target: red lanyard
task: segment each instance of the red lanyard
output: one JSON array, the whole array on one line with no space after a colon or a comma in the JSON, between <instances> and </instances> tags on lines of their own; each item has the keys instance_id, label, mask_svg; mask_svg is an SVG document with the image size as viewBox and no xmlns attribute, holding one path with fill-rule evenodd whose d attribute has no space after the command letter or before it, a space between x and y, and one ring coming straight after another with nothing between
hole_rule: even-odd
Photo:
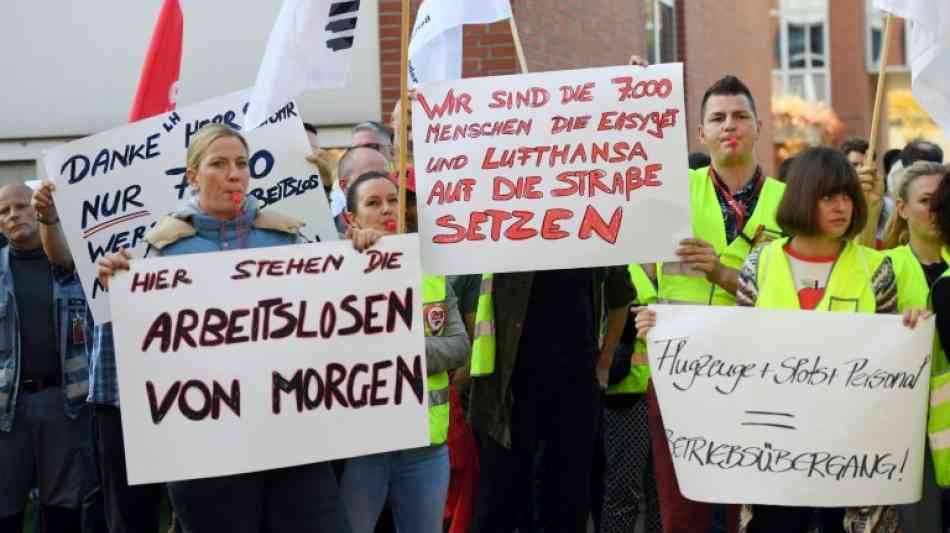
<instances>
[{"instance_id":1,"label":"red lanyard","mask_svg":"<svg viewBox=\"0 0 950 533\"><path fill-rule=\"evenodd\" d=\"M714 185L735 214L736 218L736 228L737 234L742 232L744 228L748 214L746 206L737 201L725 186L721 179L711 166L709 172L713 179ZM753 197L757 196L764 182L762 178L761 167L757 167L752 179L756 181L753 193Z\"/></svg>"}]
</instances>

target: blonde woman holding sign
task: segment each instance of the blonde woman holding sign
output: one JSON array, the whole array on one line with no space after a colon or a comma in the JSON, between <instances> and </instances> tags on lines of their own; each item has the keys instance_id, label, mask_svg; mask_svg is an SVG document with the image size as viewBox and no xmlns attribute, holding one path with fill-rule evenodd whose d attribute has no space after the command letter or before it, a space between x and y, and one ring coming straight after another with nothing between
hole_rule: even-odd
<instances>
[{"instance_id":1,"label":"blonde woman holding sign","mask_svg":"<svg viewBox=\"0 0 950 533\"><path fill-rule=\"evenodd\" d=\"M240 134L224 125L214 124L203 127L192 139L187 152L186 173L192 193L177 213L162 219L146 236L146 241L163 256L293 244L298 242L300 222L269 210L261 212L255 199L246 195L249 184L248 145ZM350 531L340 506L336 481L328 462L222 477L173 482L168 485L176 516L187 533L247 532L280 531L332 533ZM124 252L101 259L98 264L100 280L105 287L114 271L128 268L129 253Z\"/></svg>"},{"instance_id":2,"label":"blonde woman holding sign","mask_svg":"<svg viewBox=\"0 0 950 533\"><path fill-rule=\"evenodd\" d=\"M942 239L931 210L931 202L944 176L950 173L950 166L931 162L919 161L901 171L895 178L896 211L889 222L885 237L885 254L891 258L897 279L899 309L904 310L914 308L927 308L930 303L930 288L947 269L947 264L941 255ZM934 471L934 464L929 446L925 453L923 494L921 501L916 504L901 507L901 516L905 530L917 533L937 533L942 532L941 497ZM940 343L935 341L931 370L932 376L936 377L948 372L948 363Z\"/></svg>"},{"instance_id":3,"label":"blonde woman holding sign","mask_svg":"<svg viewBox=\"0 0 950 533\"><path fill-rule=\"evenodd\" d=\"M745 261L738 278L737 304L772 309L791 309L862 313L896 313L898 309L897 286L891 260L881 253L853 242L866 222L867 208L856 173L845 157L831 148L812 148L797 156L789 171L787 189L777 211L777 222L790 237L779 239L755 249ZM880 533L900 531L897 509L893 507L841 508L813 508L767 505L747 505L743 507L740 531L747 533L805 533L811 531L816 513L823 533ZM642 310L637 315L637 331L644 339L657 320L654 311ZM923 313L918 310L908 310L903 318L906 326L913 328Z\"/></svg>"}]
</instances>

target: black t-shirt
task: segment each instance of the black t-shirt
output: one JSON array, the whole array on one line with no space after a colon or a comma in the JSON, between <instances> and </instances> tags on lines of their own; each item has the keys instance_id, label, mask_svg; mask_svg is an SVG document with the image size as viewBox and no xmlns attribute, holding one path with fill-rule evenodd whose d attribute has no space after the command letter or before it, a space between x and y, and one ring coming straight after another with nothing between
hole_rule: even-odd
<instances>
[{"instance_id":1,"label":"black t-shirt","mask_svg":"<svg viewBox=\"0 0 950 533\"><path fill-rule=\"evenodd\" d=\"M928 264L921 264L923 271L924 271L928 286L932 286L937 280L947 269L947 264L941 260L940 262Z\"/></svg>"},{"instance_id":2,"label":"black t-shirt","mask_svg":"<svg viewBox=\"0 0 950 533\"><path fill-rule=\"evenodd\" d=\"M593 304L593 270L589 268L578 269L539 271L534 275L531 298L527 310L517 358L518 373L543 377L549 372L562 372L566 370L585 370L594 368L598 352Z\"/></svg>"},{"instance_id":3,"label":"black t-shirt","mask_svg":"<svg viewBox=\"0 0 950 533\"><path fill-rule=\"evenodd\" d=\"M21 353L21 382L27 380L41 380L58 383L61 379L61 364L56 342L57 337L54 327L54 310L52 290L52 275L51 266L41 247L31 251L21 251L11 248L11 269L20 331Z\"/></svg>"}]
</instances>

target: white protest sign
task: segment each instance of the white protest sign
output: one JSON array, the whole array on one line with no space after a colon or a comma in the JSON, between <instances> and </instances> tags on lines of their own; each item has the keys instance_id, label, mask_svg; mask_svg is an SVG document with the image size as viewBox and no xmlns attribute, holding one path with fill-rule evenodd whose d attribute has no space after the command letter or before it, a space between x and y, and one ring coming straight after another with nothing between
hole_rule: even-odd
<instances>
[{"instance_id":1,"label":"white protest sign","mask_svg":"<svg viewBox=\"0 0 950 533\"><path fill-rule=\"evenodd\" d=\"M425 354L417 235L389 236L367 253L356 253L351 242L344 241L137 260L132 262L131 271L114 277L111 293L128 480L135 484L229 475L429 445Z\"/></svg>"},{"instance_id":2,"label":"white protest sign","mask_svg":"<svg viewBox=\"0 0 950 533\"><path fill-rule=\"evenodd\" d=\"M191 139L201 126L211 122L224 123L240 131L249 91L241 91L65 144L49 151L44 159L47 175L57 184L54 196L64 231L96 323L109 322L108 300L96 278L95 261L126 246L137 257L145 253L144 235L161 217L178 209L189 193L185 172L186 150ZM291 101L270 118L267 124L248 133L251 178L249 191L263 206L297 218L307 223L301 232L310 240L334 240L339 237L332 223L318 168L304 160L311 150L295 106Z\"/></svg>"},{"instance_id":3,"label":"white protest sign","mask_svg":"<svg viewBox=\"0 0 950 533\"><path fill-rule=\"evenodd\" d=\"M462 274L601 266L674 259L675 242L691 233L682 73L681 63L644 68L618 67L460 80L421 85L412 111L416 185L424 269L431 273Z\"/></svg>"},{"instance_id":4,"label":"white protest sign","mask_svg":"<svg viewBox=\"0 0 950 533\"><path fill-rule=\"evenodd\" d=\"M807 311L781 311L739 307L657 306L657 325L647 337L650 365L680 489L687 499L708 502L823 507L906 504L920 499L934 321L929 319L911 330L902 325L901 316Z\"/></svg>"}]
</instances>

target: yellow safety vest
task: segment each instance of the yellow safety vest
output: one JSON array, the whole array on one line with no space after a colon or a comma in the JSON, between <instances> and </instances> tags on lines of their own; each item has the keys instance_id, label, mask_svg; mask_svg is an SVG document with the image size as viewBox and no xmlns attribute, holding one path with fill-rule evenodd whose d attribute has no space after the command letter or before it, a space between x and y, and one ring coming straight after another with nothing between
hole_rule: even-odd
<instances>
[{"instance_id":1,"label":"yellow safety vest","mask_svg":"<svg viewBox=\"0 0 950 533\"><path fill-rule=\"evenodd\" d=\"M708 167L689 171L690 202L692 219L693 236L704 240L713 246L725 266L738 270L755 245L781 236L782 232L776 221L776 213L785 190L785 184L767 177L761 188L756 206L741 233L731 244L727 242L725 224L713 180ZM657 263L658 300L665 303L687 303L717 305L735 305L735 296L711 283L703 276L684 272L682 263Z\"/></svg>"},{"instance_id":2,"label":"yellow safety vest","mask_svg":"<svg viewBox=\"0 0 950 533\"><path fill-rule=\"evenodd\" d=\"M853 312L872 313L876 312L876 297L873 292L872 281L873 274L885 259L883 254L849 240L834 264L823 296L816 309L822 311ZM789 261L783 249L789 238L783 238L774 241L764 247L759 258L757 277L758 295L755 307L777 309L800 309L799 300Z\"/></svg>"},{"instance_id":3,"label":"yellow safety vest","mask_svg":"<svg viewBox=\"0 0 950 533\"><path fill-rule=\"evenodd\" d=\"M483 274L476 310L473 345L470 372L470 376L482 376L491 375L494 371L496 345L495 332L494 309L492 292L493 280L493 273Z\"/></svg>"},{"instance_id":4,"label":"yellow safety vest","mask_svg":"<svg viewBox=\"0 0 950 533\"><path fill-rule=\"evenodd\" d=\"M892 262L898 289L898 304L901 312L911 309L933 309L930 300L930 291L925 274L921 265L909 245L903 245L883 252ZM947 371L949 365L939 340L939 336L935 335L931 372L932 375L942 374Z\"/></svg>"},{"instance_id":5,"label":"yellow safety vest","mask_svg":"<svg viewBox=\"0 0 950 533\"><path fill-rule=\"evenodd\" d=\"M937 484L941 487L950 487L950 373L945 366L940 374L932 373L930 396L930 405L928 423L928 434L935 471ZM950 264L950 252L945 246L941 251L944 261ZM950 271L945 271L941 278L950 277Z\"/></svg>"},{"instance_id":6,"label":"yellow safety vest","mask_svg":"<svg viewBox=\"0 0 950 533\"><path fill-rule=\"evenodd\" d=\"M650 378L650 369L647 357L646 343L640 339L636 339L630 373L622 381L607 388L606 394L640 394L645 392ZM628 268L632 282L637 294L636 305L648 305L657 302L657 291L649 277L639 264L631 264ZM634 320L631 316L627 320Z\"/></svg>"},{"instance_id":7,"label":"yellow safety vest","mask_svg":"<svg viewBox=\"0 0 950 533\"><path fill-rule=\"evenodd\" d=\"M449 379L448 372L444 371L427 377L429 404L429 418L430 438L432 445L447 443L450 416L449 401ZM443 325L448 316L448 311L445 307L446 293L446 279L442 276L436 276L424 275L422 288L423 318L425 337L440 336L444 333L444 327L439 327L437 331L432 331L427 317L434 307L442 306Z\"/></svg>"}]
</instances>

